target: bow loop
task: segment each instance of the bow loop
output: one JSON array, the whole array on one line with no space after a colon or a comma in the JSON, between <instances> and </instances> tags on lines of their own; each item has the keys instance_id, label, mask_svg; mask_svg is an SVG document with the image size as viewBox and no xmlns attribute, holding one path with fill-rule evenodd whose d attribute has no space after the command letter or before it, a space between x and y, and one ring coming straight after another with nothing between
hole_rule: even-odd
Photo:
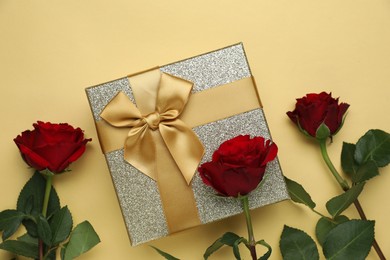
<instances>
[{"instance_id":1,"label":"bow loop","mask_svg":"<svg viewBox=\"0 0 390 260\"><path fill-rule=\"evenodd\" d=\"M203 146L195 134L185 123L178 119L188 100L192 87L192 83L188 81L163 73L162 72L157 86L151 85L142 90L140 95L156 97L154 112L150 112L145 115L137 108L123 92L119 92L107 105L102 112L100 117L113 127L130 128L124 145L125 155L125 160L145 174L156 180L157 177L155 161L156 157L156 138L160 138L154 133L157 129L161 136L173 159L180 170L184 178L189 185L204 152ZM146 102L149 104L139 106L151 108L150 100L141 99L136 102Z\"/></svg>"},{"instance_id":2,"label":"bow loop","mask_svg":"<svg viewBox=\"0 0 390 260\"><path fill-rule=\"evenodd\" d=\"M142 118L142 116L140 112L137 108L126 95L125 93L119 92L110 102L104 109L100 115L100 117L106 121L109 124L115 127L131 127L135 126L139 124ZM126 109L123 108L126 107Z\"/></svg>"}]
</instances>

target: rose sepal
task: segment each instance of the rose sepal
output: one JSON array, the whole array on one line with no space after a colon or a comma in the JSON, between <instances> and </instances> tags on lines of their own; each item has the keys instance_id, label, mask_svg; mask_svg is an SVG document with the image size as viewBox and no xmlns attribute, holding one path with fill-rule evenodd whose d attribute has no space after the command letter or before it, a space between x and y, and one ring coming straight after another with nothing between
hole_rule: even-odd
<instances>
[{"instance_id":1,"label":"rose sepal","mask_svg":"<svg viewBox=\"0 0 390 260\"><path fill-rule=\"evenodd\" d=\"M324 141L325 140L332 135L331 134L329 127L323 122L317 129L316 132L316 136L315 138L320 141Z\"/></svg>"},{"instance_id":2,"label":"rose sepal","mask_svg":"<svg viewBox=\"0 0 390 260\"><path fill-rule=\"evenodd\" d=\"M51 177L55 175L55 173L54 173L48 169L44 169L44 170L39 171L40 174L46 177Z\"/></svg>"}]
</instances>

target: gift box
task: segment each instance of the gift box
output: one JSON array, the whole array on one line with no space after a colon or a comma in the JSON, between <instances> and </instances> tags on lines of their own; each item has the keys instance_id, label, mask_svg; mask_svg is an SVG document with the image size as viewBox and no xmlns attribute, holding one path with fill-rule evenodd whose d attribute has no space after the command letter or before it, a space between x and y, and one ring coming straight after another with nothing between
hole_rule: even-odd
<instances>
[{"instance_id":1,"label":"gift box","mask_svg":"<svg viewBox=\"0 0 390 260\"><path fill-rule=\"evenodd\" d=\"M215 192L209 187L203 184L197 170L198 165L211 160L211 156L221 143L238 135L262 136L271 140L271 137L254 80L250 70L242 43L148 70L95 86L86 89L103 153L106 159L132 245L136 245L168 235L195 226L208 223L242 213L241 204L237 200L215 196ZM289 198L278 159L267 164L265 176L262 186L250 194L249 200L251 210Z\"/></svg>"}]
</instances>

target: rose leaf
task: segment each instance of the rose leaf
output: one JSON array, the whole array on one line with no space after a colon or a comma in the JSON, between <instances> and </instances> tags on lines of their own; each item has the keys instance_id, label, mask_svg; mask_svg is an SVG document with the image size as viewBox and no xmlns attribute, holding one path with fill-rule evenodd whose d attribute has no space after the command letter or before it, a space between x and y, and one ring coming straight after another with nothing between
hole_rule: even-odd
<instances>
[{"instance_id":1,"label":"rose leaf","mask_svg":"<svg viewBox=\"0 0 390 260\"><path fill-rule=\"evenodd\" d=\"M349 259L360 260L364 260L368 254L371 248L374 238L374 227L375 223L374 221L358 220L351 220L340 224L330 231L323 244L323 252L326 258L327 259L338 260Z\"/></svg>"},{"instance_id":2,"label":"rose leaf","mask_svg":"<svg viewBox=\"0 0 390 260\"><path fill-rule=\"evenodd\" d=\"M22 241L33 245L38 246L38 239L36 238L31 237L28 233L25 233L25 234L17 238L18 241Z\"/></svg>"},{"instance_id":3,"label":"rose leaf","mask_svg":"<svg viewBox=\"0 0 390 260\"><path fill-rule=\"evenodd\" d=\"M285 180L289 194L292 200L297 203L301 203L304 204L312 209L315 208L316 205L312 200L310 196L305 190L302 185L296 182L285 177Z\"/></svg>"},{"instance_id":4,"label":"rose leaf","mask_svg":"<svg viewBox=\"0 0 390 260\"><path fill-rule=\"evenodd\" d=\"M379 171L378 167L374 161L373 160L369 160L367 161L358 167L356 174L352 176L352 179L353 183L361 183L370 179L378 175L379 175Z\"/></svg>"},{"instance_id":5,"label":"rose leaf","mask_svg":"<svg viewBox=\"0 0 390 260\"><path fill-rule=\"evenodd\" d=\"M214 243L207 248L203 256L205 260L207 260L209 256L218 250L224 245L221 241L222 238L218 238Z\"/></svg>"},{"instance_id":6,"label":"rose leaf","mask_svg":"<svg viewBox=\"0 0 390 260\"><path fill-rule=\"evenodd\" d=\"M234 246L235 241L239 240L242 237L240 237L234 233L230 232L227 232L221 237L216 240L212 245L207 248L203 256L205 260L212 254L218 250L223 246L226 245L232 247Z\"/></svg>"},{"instance_id":7,"label":"rose leaf","mask_svg":"<svg viewBox=\"0 0 390 260\"><path fill-rule=\"evenodd\" d=\"M150 246L153 248L163 257L167 260L181 260L177 258L157 248L153 246Z\"/></svg>"},{"instance_id":8,"label":"rose leaf","mask_svg":"<svg viewBox=\"0 0 390 260\"><path fill-rule=\"evenodd\" d=\"M26 229L27 233L31 236L35 238L38 237L38 234L36 220L37 216L32 216L32 215L27 219L23 220L22 223Z\"/></svg>"},{"instance_id":9,"label":"rose leaf","mask_svg":"<svg viewBox=\"0 0 390 260\"><path fill-rule=\"evenodd\" d=\"M84 221L76 226L72 232L70 236L69 242L61 249L61 260L71 260L88 251L100 242L100 239L96 232L88 221Z\"/></svg>"},{"instance_id":10,"label":"rose leaf","mask_svg":"<svg viewBox=\"0 0 390 260\"><path fill-rule=\"evenodd\" d=\"M343 145L341 155L341 164L342 168L344 171L345 172L351 176L355 176L353 175L356 174L358 166L354 158L355 150L356 150L356 146L357 145L344 142L343 141Z\"/></svg>"},{"instance_id":11,"label":"rose leaf","mask_svg":"<svg viewBox=\"0 0 390 260\"><path fill-rule=\"evenodd\" d=\"M374 130L370 130L363 136L359 139L356 145L355 159L359 164L363 164L369 160L373 160L378 167L383 167L390 163L390 134L385 132L381 130L376 129Z\"/></svg>"},{"instance_id":12,"label":"rose leaf","mask_svg":"<svg viewBox=\"0 0 390 260\"><path fill-rule=\"evenodd\" d=\"M342 194L335 197L331 199L326 203L326 207L328 211L332 216L333 217L335 217L339 215L353 203L358 197L363 189L365 183L359 183L348 190Z\"/></svg>"},{"instance_id":13,"label":"rose leaf","mask_svg":"<svg viewBox=\"0 0 390 260\"><path fill-rule=\"evenodd\" d=\"M341 215L336 217L333 220L325 217L321 217L317 223L316 226L316 231L315 229L317 239L320 244L322 246L329 232L340 223L343 223L349 220L348 217L344 216L345 215Z\"/></svg>"},{"instance_id":14,"label":"rose leaf","mask_svg":"<svg viewBox=\"0 0 390 260\"><path fill-rule=\"evenodd\" d=\"M38 247L35 245L28 242L23 241L11 240L7 240L0 244L0 249L2 249L10 252L14 254L36 259L38 258Z\"/></svg>"},{"instance_id":15,"label":"rose leaf","mask_svg":"<svg viewBox=\"0 0 390 260\"><path fill-rule=\"evenodd\" d=\"M260 260L265 260L269 259L270 255L271 257L272 250L271 246L263 240L259 240L261 241L257 241L256 244L258 244L262 245L268 249L268 250L264 255L257 259Z\"/></svg>"},{"instance_id":16,"label":"rose leaf","mask_svg":"<svg viewBox=\"0 0 390 260\"><path fill-rule=\"evenodd\" d=\"M313 260L319 259L318 249L313 239L303 231L295 228L289 227L285 225L281 236L280 243L280 249L284 260L312 259Z\"/></svg>"},{"instance_id":17,"label":"rose leaf","mask_svg":"<svg viewBox=\"0 0 390 260\"><path fill-rule=\"evenodd\" d=\"M0 231L3 231L2 237L3 241L7 239L15 233L21 224L25 216L25 214L19 211L15 210L5 210L1 212L0 213Z\"/></svg>"},{"instance_id":18,"label":"rose leaf","mask_svg":"<svg viewBox=\"0 0 390 260\"><path fill-rule=\"evenodd\" d=\"M239 244L245 241L247 241L242 237L241 237L235 241L233 245L233 253L236 258L236 260L241 260L241 257L239 251Z\"/></svg>"},{"instance_id":19,"label":"rose leaf","mask_svg":"<svg viewBox=\"0 0 390 260\"><path fill-rule=\"evenodd\" d=\"M71 214L67 206L65 206L58 211L54 214L53 215L49 222L52 233L52 245L57 245L66 240L69 236L71 232L73 226L73 222Z\"/></svg>"},{"instance_id":20,"label":"rose leaf","mask_svg":"<svg viewBox=\"0 0 390 260\"><path fill-rule=\"evenodd\" d=\"M37 228L38 236L46 245L51 246L52 244L51 245L52 234L50 226L46 218L41 215L37 218Z\"/></svg>"}]
</instances>

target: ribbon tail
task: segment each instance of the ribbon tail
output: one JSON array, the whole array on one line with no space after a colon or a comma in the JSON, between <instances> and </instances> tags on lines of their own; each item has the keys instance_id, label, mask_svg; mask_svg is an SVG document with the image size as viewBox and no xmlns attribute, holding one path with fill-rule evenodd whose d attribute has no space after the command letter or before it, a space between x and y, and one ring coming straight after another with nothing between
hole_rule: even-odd
<instances>
[{"instance_id":1,"label":"ribbon tail","mask_svg":"<svg viewBox=\"0 0 390 260\"><path fill-rule=\"evenodd\" d=\"M140 171L148 176L154 180L157 180L156 165L155 159L156 153L156 149L152 134L147 125L145 124L139 127L135 127L130 130L127 138L125 144L124 159Z\"/></svg>"},{"instance_id":2,"label":"ribbon tail","mask_svg":"<svg viewBox=\"0 0 390 260\"><path fill-rule=\"evenodd\" d=\"M173 121L160 124L159 129L162 137L169 151L181 172L187 183L189 185L195 173L204 154L204 148L202 144L199 140L195 133L189 128L179 119Z\"/></svg>"}]
</instances>

